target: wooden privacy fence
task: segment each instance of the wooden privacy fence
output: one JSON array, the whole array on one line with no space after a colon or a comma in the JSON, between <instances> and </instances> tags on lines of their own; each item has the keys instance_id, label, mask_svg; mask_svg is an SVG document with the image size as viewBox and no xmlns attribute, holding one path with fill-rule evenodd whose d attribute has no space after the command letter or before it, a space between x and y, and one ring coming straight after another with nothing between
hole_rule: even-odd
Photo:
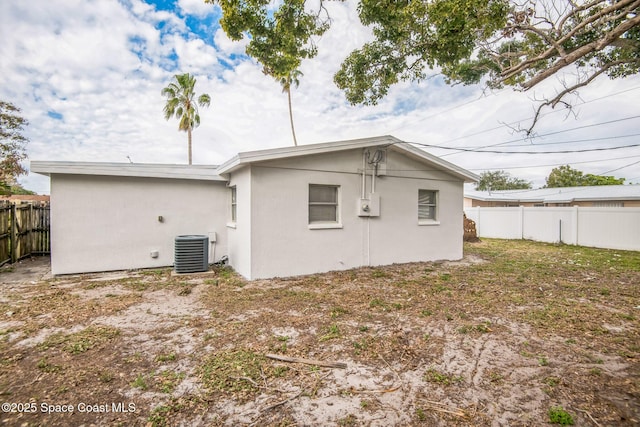
<instances>
[{"instance_id":1,"label":"wooden privacy fence","mask_svg":"<svg viewBox=\"0 0 640 427\"><path fill-rule=\"evenodd\" d=\"M50 208L48 203L29 203L15 204L10 201L0 201L0 265L11 263L32 255L44 255L50 253Z\"/></svg>"}]
</instances>

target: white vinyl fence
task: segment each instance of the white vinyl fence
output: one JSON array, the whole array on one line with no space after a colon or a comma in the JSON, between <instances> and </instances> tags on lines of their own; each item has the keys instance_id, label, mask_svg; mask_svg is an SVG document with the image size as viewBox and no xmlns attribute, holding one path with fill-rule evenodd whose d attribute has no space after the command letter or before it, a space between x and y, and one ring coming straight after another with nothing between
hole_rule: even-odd
<instances>
[{"instance_id":1,"label":"white vinyl fence","mask_svg":"<svg viewBox=\"0 0 640 427\"><path fill-rule=\"evenodd\" d=\"M554 243L561 243L594 247L640 251L640 208L576 207L484 207L464 208L466 216L476 222L478 237L513 239L524 239Z\"/></svg>"}]
</instances>

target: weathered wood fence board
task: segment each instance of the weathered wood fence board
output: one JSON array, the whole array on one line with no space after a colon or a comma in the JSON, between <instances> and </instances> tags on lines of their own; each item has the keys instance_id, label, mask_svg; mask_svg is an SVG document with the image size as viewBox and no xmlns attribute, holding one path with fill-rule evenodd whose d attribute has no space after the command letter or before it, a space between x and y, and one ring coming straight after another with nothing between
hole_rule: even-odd
<instances>
[{"instance_id":1,"label":"weathered wood fence board","mask_svg":"<svg viewBox=\"0 0 640 427\"><path fill-rule=\"evenodd\" d=\"M32 203L14 204L9 201L0 201L0 265L15 262L30 255L42 255L50 253L50 209L48 203Z\"/></svg>"},{"instance_id":2,"label":"weathered wood fence board","mask_svg":"<svg viewBox=\"0 0 640 427\"><path fill-rule=\"evenodd\" d=\"M11 232L12 228L11 224L12 210L12 205L10 202L0 201L0 266L11 261Z\"/></svg>"}]
</instances>

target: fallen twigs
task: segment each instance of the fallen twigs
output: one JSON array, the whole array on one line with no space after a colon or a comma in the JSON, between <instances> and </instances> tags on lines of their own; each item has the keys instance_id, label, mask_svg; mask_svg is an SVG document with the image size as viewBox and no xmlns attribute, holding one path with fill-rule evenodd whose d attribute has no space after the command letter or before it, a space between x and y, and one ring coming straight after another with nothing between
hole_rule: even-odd
<instances>
[{"instance_id":1,"label":"fallen twigs","mask_svg":"<svg viewBox=\"0 0 640 427\"><path fill-rule=\"evenodd\" d=\"M343 362L338 362L315 360L313 359L297 358L271 354L264 355L268 358L280 361L294 363L300 363L324 367L332 368L347 369L347 364Z\"/></svg>"},{"instance_id":2,"label":"fallen twigs","mask_svg":"<svg viewBox=\"0 0 640 427\"><path fill-rule=\"evenodd\" d=\"M352 389L351 388L350 393L357 394L370 394L387 393L394 392L402 388L400 387L402 386L397 386L395 387L386 389L374 390L358 390Z\"/></svg>"},{"instance_id":3,"label":"fallen twigs","mask_svg":"<svg viewBox=\"0 0 640 427\"><path fill-rule=\"evenodd\" d=\"M302 387L297 393L286 399L277 402L265 407L259 411L259 415L257 417L250 425L251 426L257 425L260 420L264 414L278 407L286 404L296 399L304 394L309 392L308 388ZM316 379L316 383L313 388L317 388L319 383L330 375L330 373L328 373L323 376Z\"/></svg>"},{"instance_id":4,"label":"fallen twigs","mask_svg":"<svg viewBox=\"0 0 640 427\"><path fill-rule=\"evenodd\" d=\"M460 409L457 408L451 409L445 404L439 402L427 400L420 400L421 403L425 403L428 408L435 411L452 415L462 418L467 418L468 414Z\"/></svg>"}]
</instances>

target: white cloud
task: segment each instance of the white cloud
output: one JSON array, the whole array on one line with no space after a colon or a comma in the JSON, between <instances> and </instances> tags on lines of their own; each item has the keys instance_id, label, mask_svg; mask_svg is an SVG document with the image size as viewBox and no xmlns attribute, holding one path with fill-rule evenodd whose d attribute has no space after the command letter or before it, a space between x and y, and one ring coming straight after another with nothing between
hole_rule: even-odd
<instances>
[{"instance_id":1,"label":"white cloud","mask_svg":"<svg viewBox=\"0 0 640 427\"><path fill-rule=\"evenodd\" d=\"M178 4L181 10L186 14L202 17L213 14L216 6L212 4L208 4L203 1L205 0L178 0Z\"/></svg>"},{"instance_id":2,"label":"white cloud","mask_svg":"<svg viewBox=\"0 0 640 427\"><path fill-rule=\"evenodd\" d=\"M214 42L222 54L227 56L236 55L244 55L246 47L250 41L246 37L239 41L235 41L231 40L221 28L216 30L214 37Z\"/></svg>"}]
</instances>

